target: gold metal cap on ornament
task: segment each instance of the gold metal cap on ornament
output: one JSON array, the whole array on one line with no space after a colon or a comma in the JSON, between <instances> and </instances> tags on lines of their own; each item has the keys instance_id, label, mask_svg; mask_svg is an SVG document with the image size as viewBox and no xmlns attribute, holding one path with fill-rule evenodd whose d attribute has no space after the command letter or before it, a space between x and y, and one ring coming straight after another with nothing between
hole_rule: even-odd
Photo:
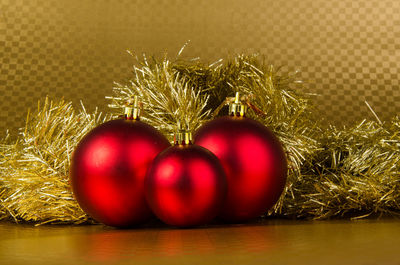
<instances>
[{"instance_id":1,"label":"gold metal cap on ornament","mask_svg":"<svg viewBox=\"0 0 400 265\"><path fill-rule=\"evenodd\" d=\"M182 125L183 124L179 122L178 125L178 131L175 133L174 138L174 144L177 145L187 145L192 144L193 140L192 139L192 135L191 131L187 128L183 128Z\"/></svg>"},{"instance_id":2,"label":"gold metal cap on ornament","mask_svg":"<svg viewBox=\"0 0 400 265\"><path fill-rule=\"evenodd\" d=\"M140 116L140 107L139 100L138 96L135 96L131 98L127 103L124 110L124 115L125 119L132 120L139 120Z\"/></svg>"},{"instance_id":3,"label":"gold metal cap on ornament","mask_svg":"<svg viewBox=\"0 0 400 265\"><path fill-rule=\"evenodd\" d=\"M234 101L229 103L229 115L236 116L244 117L247 111L247 105L242 103L240 100L240 93L238 92L237 91L235 97Z\"/></svg>"}]
</instances>

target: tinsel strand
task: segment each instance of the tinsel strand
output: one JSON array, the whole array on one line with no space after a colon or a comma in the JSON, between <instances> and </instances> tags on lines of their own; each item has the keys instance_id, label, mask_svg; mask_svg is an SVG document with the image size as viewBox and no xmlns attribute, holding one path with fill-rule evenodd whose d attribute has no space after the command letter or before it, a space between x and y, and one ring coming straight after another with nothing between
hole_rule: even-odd
<instances>
[{"instance_id":1,"label":"tinsel strand","mask_svg":"<svg viewBox=\"0 0 400 265\"><path fill-rule=\"evenodd\" d=\"M314 117L315 113L309 96L303 92L302 82L297 78L297 73L287 73L266 63L264 57L257 55L242 55L208 64L202 63L198 60L182 59L180 54L175 60L138 57L130 80L127 84L116 83L112 95L106 98L111 100L110 106L114 117L121 114L120 110L133 95L138 95L144 103L143 120L157 128L172 140L172 136L181 122L194 131L205 122L212 118L212 114L225 99L239 92L246 97L246 102L252 106L249 116L268 126L281 141L286 151L289 167L287 186L278 203L266 214L281 217L322 219L340 217L360 218L373 215L400 215L400 120L398 116L389 121L365 121L350 127L322 127ZM16 141L7 136L0 143L0 218L8 218L14 221L25 221L37 223L71 223L76 224L92 221L78 206L72 195L68 180L69 160L72 152L82 137L95 126L111 118L98 113L88 114L84 108L79 111L74 110L71 104L61 100L53 102L46 99L33 113L28 115L27 122ZM218 115L224 115L227 111L221 108Z\"/></svg>"},{"instance_id":2,"label":"tinsel strand","mask_svg":"<svg viewBox=\"0 0 400 265\"><path fill-rule=\"evenodd\" d=\"M0 183L0 196L3 218L7 217L11 218L16 222L20 221L35 222L40 224L49 223L80 223L89 221L89 217L82 211L73 197L69 182L69 173L70 157L75 147L84 135L97 125L109 119L97 112L89 115L82 105L82 111L76 112L71 104L62 100L54 102L46 98L43 104L39 104L37 109L32 114L28 113L26 125L21 132L17 141L9 143L4 142L1 146L2 153Z\"/></svg>"}]
</instances>

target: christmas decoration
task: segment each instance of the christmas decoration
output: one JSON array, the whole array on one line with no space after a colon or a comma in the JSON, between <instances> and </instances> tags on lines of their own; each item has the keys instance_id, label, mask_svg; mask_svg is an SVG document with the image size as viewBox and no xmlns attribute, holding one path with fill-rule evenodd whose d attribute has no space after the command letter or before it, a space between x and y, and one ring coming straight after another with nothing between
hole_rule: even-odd
<instances>
[{"instance_id":1,"label":"christmas decoration","mask_svg":"<svg viewBox=\"0 0 400 265\"><path fill-rule=\"evenodd\" d=\"M318 150L306 165L302 167L301 179L293 184L293 195L285 197L283 211L285 215L300 218L304 217L318 219L324 219L332 217L349 217L356 219L371 216L381 216L385 214L400 215L399 201L400 196L400 118L395 116L392 121L383 123L378 121L364 121L350 128L337 128L330 125L318 139L322 148Z\"/></svg>"},{"instance_id":2,"label":"christmas decoration","mask_svg":"<svg viewBox=\"0 0 400 265\"><path fill-rule=\"evenodd\" d=\"M17 140L13 140L10 136L6 137L0 145L0 208L3 214L0 218L9 218L14 221L34 222L38 224L53 223L71 223L78 224L92 221L81 209L73 197L68 176L72 151L84 135L97 125L107 121L112 117L96 112L88 114L82 104L81 110L75 110L70 102L58 101L50 101L47 97L42 104L38 104L37 109L27 115L25 128L21 129L20 136Z\"/></svg>"},{"instance_id":3,"label":"christmas decoration","mask_svg":"<svg viewBox=\"0 0 400 265\"><path fill-rule=\"evenodd\" d=\"M144 56L144 61L140 63L140 67L134 66L134 73L135 78L130 81L128 86L116 83L115 92L115 96L111 97L105 97L113 100L109 107L117 110L124 106L126 100L134 95L138 95L144 103L144 112L142 116L142 120L158 129L172 141L174 134L177 130L176 125L180 122L186 123L192 130L196 130L203 122L209 118L211 109L206 109L209 97L209 95L203 93L203 87L196 90L193 89L192 81L190 76L179 72L175 68L177 65L166 59L160 62L155 61L155 59L149 60Z\"/></svg>"},{"instance_id":4,"label":"christmas decoration","mask_svg":"<svg viewBox=\"0 0 400 265\"><path fill-rule=\"evenodd\" d=\"M166 138L151 126L139 121L139 108L136 96L134 105L126 107L125 118L110 121L98 126L86 135L78 145L73 154L71 168L71 181L74 194L81 208L96 220L111 226L122 227L127 227L143 223L149 219L151 212L145 200L144 189L144 178L149 165L157 154L170 145Z\"/></svg>"},{"instance_id":5,"label":"christmas decoration","mask_svg":"<svg viewBox=\"0 0 400 265\"><path fill-rule=\"evenodd\" d=\"M110 107L119 110L132 95L141 95L146 111L142 117L143 121L155 127L171 140L178 120L184 120L194 131L209 120L217 117L218 107L223 100L237 91L244 95L253 106L248 111L248 116L268 127L282 143L288 162L287 182L282 195L273 208L266 214L280 217L321 219L339 217L361 218L366 216L395 215L400 214L400 167L400 120L397 116L387 121L363 121L350 127L320 126L321 115L313 111L310 96L302 92L302 82L297 79L297 73L285 73L283 69L270 66L261 55L239 56L209 64L205 64L196 59L183 59L181 54L174 60L136 57L137 61L130 83L115 85ZM68 179L69 159L72 151L83 136L97 125L111 119L96 112L89 115L83 107L81 111L74 111L72 104L61 101L50 102L46 99L45 104L29 115L25 128L21 129L19 137L12 135L5 137L0 143L0 217L14 221L25 221L37 224L50 223L72 223L93 222L79 207L72 195Z\"/></svg>"},{"instance_id":6,"label":"christmas decoration","mask_svg":"<svg viewBox=\"0 0 400 265\"><path fill-rule=\"evenodd\" d=\"M160 60L134 57L138 62L134 68L133 79L126 85L117 83L114 89L114 96L108 97L113 101L109 106L114 109L122 108L125 100L132 95L138 94L142 96L147 115L148 122L168 136L171 141L177 122L183 120L195 131L203 124L216 116L218 108L223 100L237 91L245 95L251 96L251 101L263 115L256 113L251 108L248 113L248 117L255 119L266 126L279 138L286 152L288 163L288 181L283 193L289 196L293 193L292 184L302 179L301 170L304 165L320 147L317 138L322 132L313 116L307 95L301 93L302 82L296 78L297 73L284 73L280 70L266 64L261 56L255 55L247 56L239 55L232 59L225 62L221 59L209 65L203 64L196 60L181 60L181 50L176 61L170 61L166 58ZM282 196L275 205L269 214L282 214L283 201L286 196Z\"/></svg>"},{"instance_id":7,"label":"christmas decoration","mask_svg":"<svg viewBox=\"0 0 400 265\"><path fill-rule=\"evenodd\" d=\"M175 146L168 148L156 157L149 170L145 180L146 198L153 212L163 221L168 224L181 227L200 225L205 224L212 220L217 214L225 200L227 188L226 179L223 169L217 157L205 148L191 144L191 132L181 131L176 135Z\"/></svg>"},{"instance_id":8,"label":"christmas decoration","mask_svg":"<svg viewBox=\"0 0 400 265\"><path fill-rule=\"evenodd\" d=\"M399 176L400 172L398 166L393 166L399 158L400 128L399 118L395 117L390 121L382 123L374 121L365 121L349 128L324 127L320 126L321 116L314 111L308 95L301 91L303 83L297 79L297 72L287 73L266 63L264 57L256 54L251 56L240 55L228 60L219 60L211 64L204 64L195 59L183 60L181 54L176 61L169 61L166 57L161 60L134 57L139 62L134 68L134 76L128 85L116 84L110 107L114 108L119 107L126 98L140 90L145 94L157 94L156 87L165 87L164 79L172 80L179 85L172 86L174 93L161 90L158 101L151 98L145 101L148 109L155 109L152 121L154 126L170 136L176 120L168 120L172 116L164 110L173 108L178 114L183 108L188 115L193 118L188 121L191 127L195 130L210 119L216 116L215 111L223 100L237 91L244 95L250 95L252 104L258 108L250 108L247 116L264 124L275 134L282 144L287 158L288 166L287 182L282 195L273 208L266 214L276 216L295 218L309 218L318 219L332 217L348 216L356 218L368 214L397 214L400 210L400 194L394 190L398 187L398 177L383 177L382 182L377 181L377 176ZM349 161L358 161L357 165L358 171L364 170L367 174L362 175L360 184L354 190L353 172L344 167L342 163L326 163L337 159L348 159L349 151L358 149L358 140L363 139L364 147L363 151L352 153ZM366 158L368 153L387 155L385 162L370 172L369 162ZM189 87L194 95L190 99L175 92L178 87ZM390 152L378 145L372 145L377 142L390 146ZM337 141L327 144L332 139L340 139L343 134L348 137L341 142ZM177 106L176 102L186 102L185 106ZM203 100L200 108L195 103ZM344 209L338 205L346 205Z\"/></svg>"},{"instance_id":9,"label":"christmas decoration","mask_svg":"<svg viewBox=\"0 0 400 265\"><path fill-rule=\"evenodd\" d=\"M229 111L229 116L222 117L209 122L204 125L199 129L194 138L195 143L206 148L215 154L219 158L227 176L228 184L228 195L222 211L220 217L229 221L247 221L258 217L264 213L276 203L280 196L285 186L287 171L287 164L285 155L281 145L273 133L260 123L245 117L247 106L239 101L239 93L236 93L236 97L234 102L230 104Z\"/></svg>"}]
</instances>

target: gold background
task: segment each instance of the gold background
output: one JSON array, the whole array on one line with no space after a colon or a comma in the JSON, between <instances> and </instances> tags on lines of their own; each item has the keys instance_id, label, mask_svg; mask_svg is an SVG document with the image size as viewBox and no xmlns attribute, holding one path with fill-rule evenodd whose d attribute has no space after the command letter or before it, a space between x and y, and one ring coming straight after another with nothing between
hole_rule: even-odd
<instances>
[{"instance_id":1,"label":"gold background","mask_svg":"<svg viewBox=\"0 0 400 265\"><path fill-rule=\"evenodd\" d=\"M374 118L363 101L368 101L381 119L386 120L399 112L400 104L399 78L400 44L400 0L344 0L338 1L316 0L245 0L196 0L150 0L146 1L110 0L0 0L0 108L0 129L14 129L23 125L27 108L36 105L37 100L49 95L54 98L63 97L78 105L81 99L91 111L96 105L107 112L107 101L103 96L110 95L113 81L123 82L130 77L130 70L134 60L124 51L128 49L138 54L143 53L160 55L166 52L174 56L187 40L192 41L185 51L185 57L201 57L205 62L243 52L259 52L267 55L270 62L276 65L285 65L288 71L301 70L301 78L308 82L307 91L319 94L314 101L323 118L338 123L352 123L363 118Z\"/></svg>"}]
</instances>

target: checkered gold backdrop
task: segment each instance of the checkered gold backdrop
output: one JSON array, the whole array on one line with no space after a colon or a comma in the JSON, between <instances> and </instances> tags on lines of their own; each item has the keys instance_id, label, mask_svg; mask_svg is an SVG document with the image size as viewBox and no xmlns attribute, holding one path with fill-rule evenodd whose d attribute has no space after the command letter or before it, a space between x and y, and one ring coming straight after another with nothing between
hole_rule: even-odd
<instances>
[{"instance_id":1,"label":"checkered gold backdrop","mask_svg":"<svg viewBox=\"0 0 400 265\"><path fill-rule=\"evenodd\" d=\"M302 79L307 82L306 90L317 94L314 101L321 116L338 124L349 124L364 118L374 118L363 101L368 101L380 118L386 120L400 112L399 72L400 66L400 0L394 0L228 0L32 0L0 0L0 128L14 130L24 124L26 110L48 95L53 98L63 97L78 105L81 99L90 110L97 106L102 110L107 111L105 95L110 95L113 81L123 82L129 78L133 61L126 51L159 55L165 52L174 55L188 39L192 41L185 51L187 57L200 57L207 62L238 53L249 53L258 52L266 55L272 64L286 67L288 71L300 70Z\"/></svg>"}]
</instances>

